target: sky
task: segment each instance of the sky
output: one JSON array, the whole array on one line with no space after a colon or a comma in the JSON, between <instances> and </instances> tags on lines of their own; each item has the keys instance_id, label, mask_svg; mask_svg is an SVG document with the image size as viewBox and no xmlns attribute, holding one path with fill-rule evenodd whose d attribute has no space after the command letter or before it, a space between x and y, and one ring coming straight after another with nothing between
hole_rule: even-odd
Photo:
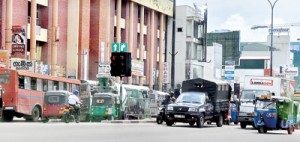
<instances>
[{"instance_id":1,"label":"sky","mask_svg":"<svg viewBox=\"0 0 300 142\"><path fill-rule=\"evenodd\" d=\"M235 30L239 30L241 36L240 38L241 42L267 42L268 28L261 29L251 30L252 25L271 25L271 7L268 0L176 0L176 5L188 5L193 7L193 3L194 3L200 6L207 3L208 17L208 32L216 30L224 29ZM278 0L274 8L274 25L287 25L295 23L298 23L298 26L294 26L284 27L282 28L290 28L290 40L295 41L300 40L300 0ZM273 2L276 0L271 0L269 1Z\"/></svg>"}]
</instances>

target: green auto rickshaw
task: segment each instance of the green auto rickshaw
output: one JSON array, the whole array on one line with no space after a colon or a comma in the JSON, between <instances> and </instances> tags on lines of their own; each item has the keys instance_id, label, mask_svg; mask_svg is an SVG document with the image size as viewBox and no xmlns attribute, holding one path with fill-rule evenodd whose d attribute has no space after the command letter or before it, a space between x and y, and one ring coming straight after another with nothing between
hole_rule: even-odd
<instances>
[{"instance_id":1,"label":"green auto rickshaw","mask_svg":"<svg viewBox=\"0 0 300 142\"><path fill-rule=\"evenodd\" d=\"M96 93L92 96L91 111L91 116L90 114L91 121L95 122L96 121L106 120L107 119L112 120L118 117L118 114L116 105L118 102L118 98L116 94L110 93Z\"/></svg>"}]
</instances>

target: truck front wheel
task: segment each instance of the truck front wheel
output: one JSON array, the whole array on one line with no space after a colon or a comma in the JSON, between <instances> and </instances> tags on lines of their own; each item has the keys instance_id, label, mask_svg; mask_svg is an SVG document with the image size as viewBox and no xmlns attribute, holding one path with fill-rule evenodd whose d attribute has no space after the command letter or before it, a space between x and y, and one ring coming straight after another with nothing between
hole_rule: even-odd
<instances>
[{"instance_id":1,"label":"truck front wheel","mask_svg":"<svg viewBox=\"0 0 300 142\"><path fill-rule=\"evenodd\" d=\"M204 115L201 113L198 118L197 121L197 127L202 128L204 126L205 118L204 120Z\"/></svg>"}]
</instances>

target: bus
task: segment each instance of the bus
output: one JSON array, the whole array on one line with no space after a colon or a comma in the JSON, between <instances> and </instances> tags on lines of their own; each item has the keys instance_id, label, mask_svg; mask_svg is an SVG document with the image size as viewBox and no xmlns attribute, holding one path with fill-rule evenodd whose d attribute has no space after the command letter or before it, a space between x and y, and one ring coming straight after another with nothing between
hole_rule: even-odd
<instances>
[{"instance_id":1,"label":"bus","mask_svg":"<svg viewBox=\"0 0 300 142\"><path fill-rule=\"evenodd\" d=\"M15 116L19 118L23 117L28 121L38 121L42 114L43 110L43 101L45 92L50 91L59 90L63 90L73 92L71 91L75 89L79 89L80 80L70 79L62 77L58 77L46 75L41 74L27 71L16 70L5 68L0 68L0 85L2 86L3 92L1 100L2 104L2 120L8 122L12 121Z\"/></svg>"}]
</instances>

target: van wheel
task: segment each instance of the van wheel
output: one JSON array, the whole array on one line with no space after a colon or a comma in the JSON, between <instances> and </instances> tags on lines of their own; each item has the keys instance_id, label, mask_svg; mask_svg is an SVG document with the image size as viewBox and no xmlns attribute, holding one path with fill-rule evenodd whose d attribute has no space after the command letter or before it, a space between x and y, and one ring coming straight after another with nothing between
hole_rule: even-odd
<instances>
[{"instance_id":1,"label":"van wheel","mask_svg":"<svg viewBox=\"0 0 300 142\"><path fill-rule=\"evenodd\" d=\"M217 127L222 127L223 122L223 118L222 114L220 114L217 121Z\"/></svg>"},{"instance_id":2,"label":"van wheel","mask_svg":"<svg viewBox=\"0 0 300 142\"><path fill-rule=\"evenodd\" d=\"M246 123L241 122L240 125L242 129L245 129L246 127Z\"/></svg>"}]
</instances>

